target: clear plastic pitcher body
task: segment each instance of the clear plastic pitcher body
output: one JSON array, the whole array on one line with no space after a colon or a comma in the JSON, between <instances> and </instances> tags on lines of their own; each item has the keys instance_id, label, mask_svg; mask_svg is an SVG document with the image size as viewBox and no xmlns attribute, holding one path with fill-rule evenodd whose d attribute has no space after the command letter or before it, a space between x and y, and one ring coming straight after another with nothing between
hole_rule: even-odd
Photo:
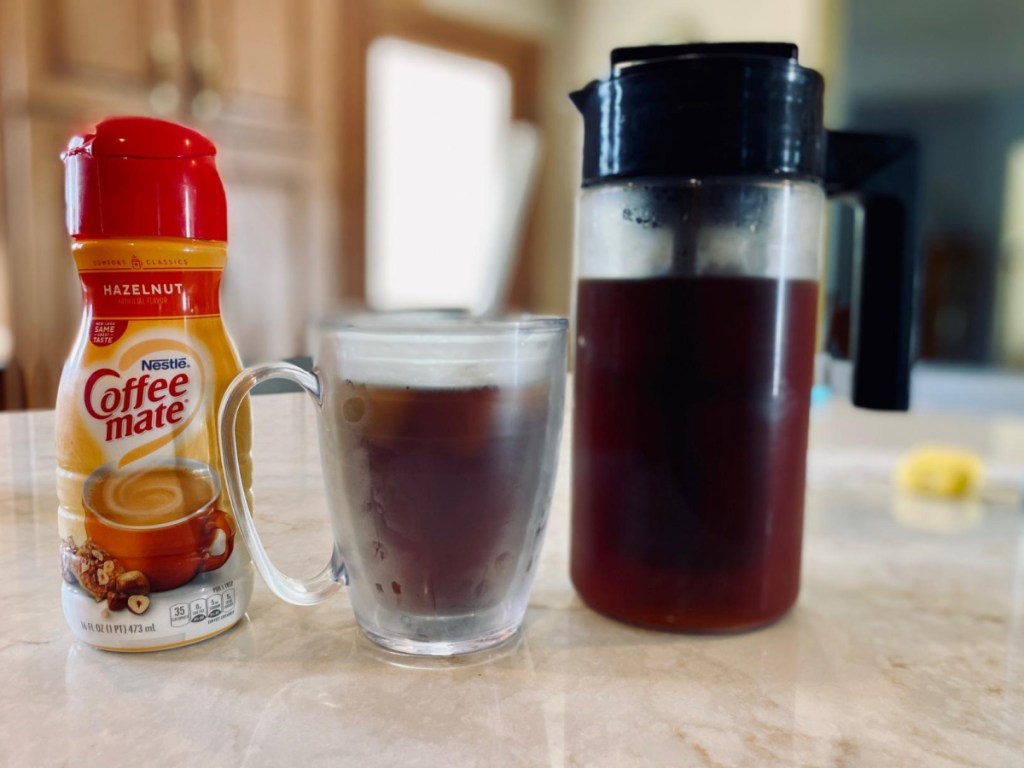
<instances>
[{"instance_id":1,"label":"clear plastic pitcher body","mask_svg":"<svg viewBox=\"0 0 1024 768\"><path fill-rule=\"evenodd\" d=\"M608 184L583 189L579 209L573 473L572 577L584 601L601 612L633 623L691 631L737 629L761 625L782 615L796 600L799 582L809 401L812 382L818 299L817 285L824 193L820 185L808 182L734 179Z\"/></svg>"}]
</instances>

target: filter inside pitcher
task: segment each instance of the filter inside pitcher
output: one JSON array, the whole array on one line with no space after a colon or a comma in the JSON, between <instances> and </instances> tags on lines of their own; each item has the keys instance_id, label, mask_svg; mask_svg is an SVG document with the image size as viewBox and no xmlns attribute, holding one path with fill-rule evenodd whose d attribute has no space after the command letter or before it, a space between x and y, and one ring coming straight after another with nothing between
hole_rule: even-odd
<instances>
[{"instance_id":1,"label":"filter inside pitcher","mask_svg":"<svg viewBox=\"0 0 1024 768\"><path fill-rule=\"evenodd\" d=\"M739 179L719 180L694 179L606 184L583 190L577 244L581 254L578 276L590 278L644 278L656 276L734 276L803 279L817 279L824 191L812 182Z\"/></svg>"}]
</instances>

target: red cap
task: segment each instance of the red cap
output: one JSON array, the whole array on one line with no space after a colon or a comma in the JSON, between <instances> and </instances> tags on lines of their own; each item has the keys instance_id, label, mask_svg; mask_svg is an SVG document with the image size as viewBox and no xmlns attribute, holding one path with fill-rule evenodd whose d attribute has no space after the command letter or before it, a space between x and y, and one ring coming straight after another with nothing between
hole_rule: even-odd
<instances>
[{"instance_id":1,"label":"red cap","mask_svg":"<svg viewBox=\"0 0 1024 768\"><path fill-rule=\"evenodd\" d=\"M165 237L220 241L227 240L226 199L214 160L216 149L210 140L196 131L174 123L145 117L115 117L100 122L91 133L73 137L62 155L66 167L65 186L68 231L73 237L88 238L133 237Z\"/></svg>"}]
</instances>

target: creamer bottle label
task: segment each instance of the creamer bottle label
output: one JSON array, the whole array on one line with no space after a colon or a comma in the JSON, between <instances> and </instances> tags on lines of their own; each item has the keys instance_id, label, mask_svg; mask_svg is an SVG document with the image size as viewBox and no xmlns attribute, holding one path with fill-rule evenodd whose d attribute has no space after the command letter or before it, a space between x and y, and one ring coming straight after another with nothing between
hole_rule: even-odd
<instances>
[{"instance_id":1,"label":"creamer bottle label","mask_svg":"<svg viewBox=\"0 0 1024 768\"><path fill-rule=\"evenodd\" d=\"M191 252L186 266L167 273L160 243L125 245L98 243L75 248L84 291L94 314L85 321L63 377L58 412L58 482L64 610L75 635L92 645L117 650L151 650L185 644L216 634L240 620L252 593L252 572L249 557L237 532L223 483L215 431L216 407L222 393L239 368L215 305L224 249Z\"/></svg>"}]
</instances>

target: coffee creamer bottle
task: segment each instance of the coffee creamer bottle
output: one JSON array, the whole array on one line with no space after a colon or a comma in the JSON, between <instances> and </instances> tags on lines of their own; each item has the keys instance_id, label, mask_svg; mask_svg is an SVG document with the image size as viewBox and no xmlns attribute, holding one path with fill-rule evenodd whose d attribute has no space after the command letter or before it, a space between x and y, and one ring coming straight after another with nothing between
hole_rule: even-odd
<instances>
[{"instance_id":1,"label":"coffee creamer bottle","mask_svg":"<svg viewBox=\"0 0 1024 768\"><path fill-rule=\"evenodd\" d=\"M241 367L219 314L219 289L226 256L226 201L214 161L215 146L200 133L172 123L146 118L128 117L103 120L92 133L73 137L65 154L67 222L82 287L83 311L81 327L62 374L56 408L56 447L63 610L74 635L84 642L103 649L127 651L157 650L196 642L229 629L243 617L253 588L252 565L235 524L223 482L216 427L217 406L226 387ZM247 409L239 421L244 486L251 487L251 423Z\"/></svg>"}]
</instances>

